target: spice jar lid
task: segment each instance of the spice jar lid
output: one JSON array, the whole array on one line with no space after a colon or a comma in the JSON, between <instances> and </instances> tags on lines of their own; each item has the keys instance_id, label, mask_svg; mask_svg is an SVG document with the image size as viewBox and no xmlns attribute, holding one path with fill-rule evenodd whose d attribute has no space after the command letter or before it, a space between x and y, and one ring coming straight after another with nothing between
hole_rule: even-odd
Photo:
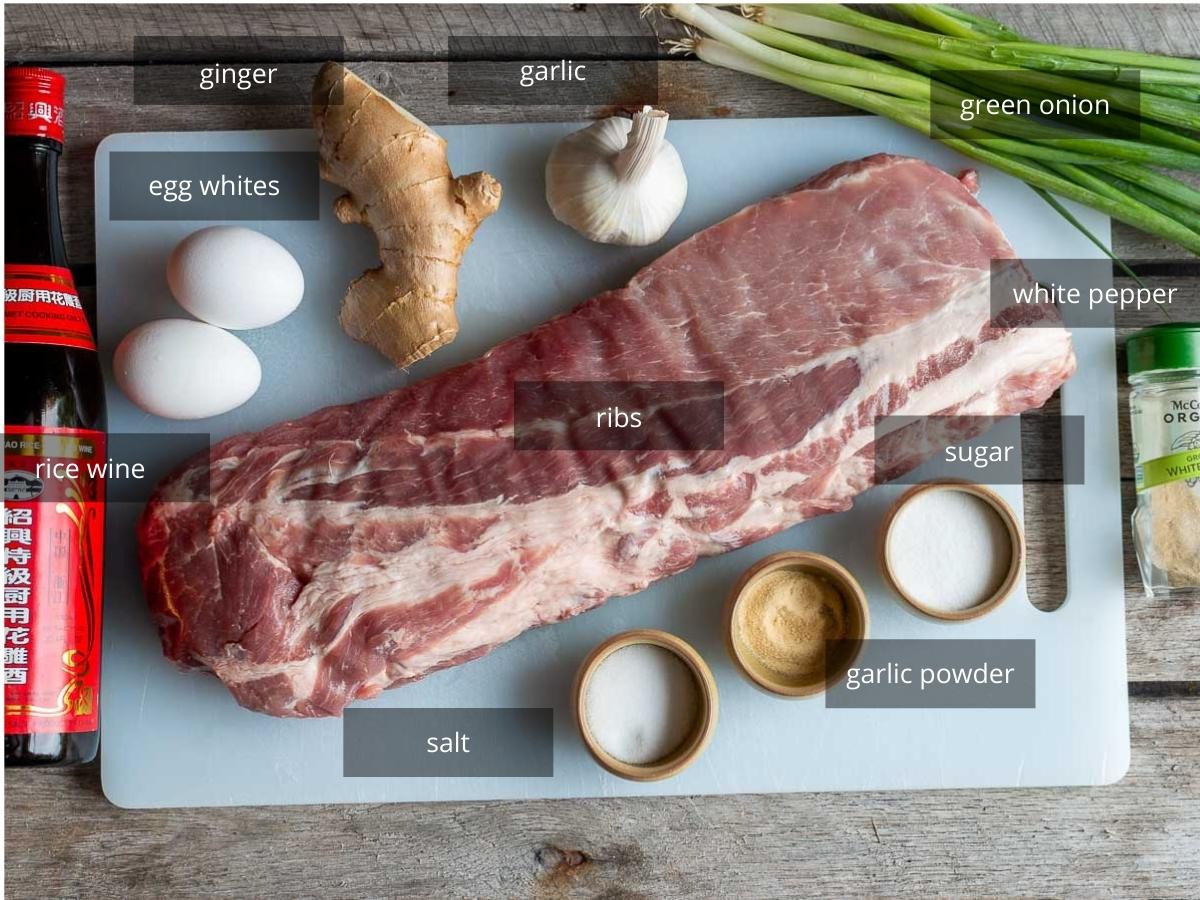
<instances>
[{"instance_id":1,"label":"spice jar lid","mask_svg":"<svg viewBox=\"0 0 1200 900\"><path fill-rule=\"evenodd\" d=\"M1173 323L1152 326L1135 333L1125 342L1129 376L1150 371L1178 369L1200 369L1200 323Z\"/></svg>"}]
</instances>

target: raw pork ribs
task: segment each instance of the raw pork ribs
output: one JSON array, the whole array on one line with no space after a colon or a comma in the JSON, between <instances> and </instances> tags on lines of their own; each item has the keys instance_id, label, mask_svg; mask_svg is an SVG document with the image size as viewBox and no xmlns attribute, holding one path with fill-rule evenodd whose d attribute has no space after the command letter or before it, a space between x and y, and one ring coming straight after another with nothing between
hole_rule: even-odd
<instances>
[{"instance_id":1,"label":"raw pork ribs","mask_svg":"<svg viewBox=\"0 0 1200 900\"><path fill-rule=\"evenodd\" d=\"M496 348L478 360L398 391L226 440L164 480L138 523L145 589L168 656L182 665L211 669L246 707L276 716L337 716L347 703L478 657L532 627L562 620L690 567L698 558L738 548L814 516L847 509L875 481L874 424L882 415L1011 415L1041 405L1074 371L1070 337L1062 327L1014 328L990 317L988 292L990 262L1015 256L997 225L968 189L970 173L958 179L917 159L879 155L836 166L782 196L762 201L685 241L638 273L631 282ZM724 385L724 450L688 452L516 451L513 436L514 381L716 381Z\"/></svg>"}]
</instances>

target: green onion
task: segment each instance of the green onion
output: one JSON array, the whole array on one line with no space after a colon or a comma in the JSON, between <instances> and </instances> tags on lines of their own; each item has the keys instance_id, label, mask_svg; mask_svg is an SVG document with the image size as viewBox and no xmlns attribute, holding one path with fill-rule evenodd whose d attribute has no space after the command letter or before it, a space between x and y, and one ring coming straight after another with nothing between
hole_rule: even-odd
<instances>
[{"instance_id":1,"label":"green onion","mask_svg":"<svg viewBox=\"0 0 1200 900\"><path fill-rule=\"evenodd\" d=\"M1101 132L1182 150L1192 153L1200 153L1200 142L1184 133L1122 113L1111 113L1100 118L1050 114L1048 119ZM939 92L943 96L951 95L948 88L954 87L965 95L1025 99L1037 104L1044 99L1054 99L1054 94L967 73L950 73L916 61L907 61L911 69L939 82L941 86Z\"/></svg>"},{"instance_id":2,"label":"green onion","mask_svg":"<svg viewBox=\"0 0 1200 900\"><path fill-rule=\"evenodd\" d=\"M807 78L849 86L866 88L903 98L929 101L930 94L929 80L896 67L887 67L883 70L873 67L839 65L812 59L800 54L800 46L791 41L793 52L763 43L758 43L750 35L756 31L760 33L765 26L754 27L753 23L719 10L705 10L695 6L695 15L702 16L725 42L753 53L766 64Z\"/></svg>"},{"instance_id":3,"label":"green onion","mask_svg":"<svg viewBox=\"0 0 1200 900\"><path fill-rule=\"evenodd\" d=\"M923 23L948 36L974 40L978 38L980 33L976 24L960 19L947 9L917 4L895 4L896 8L915 20ZM1007 39L1019 39L1018 35Z\"/></svg>"},{"instance_id":4,"label":"green onion","mask_svg":"<svg viewBox=\"0 0 1200 900\"><path fill-rule=\"evenodd\" d=\"M1146 286L1136 274L1123 260L1118 257L1086 228L1076 217L1049 192L1041 188L1034 187L1033 190L1050 206L1078 230L1092 243L1097 247L1140 287L1145 290Z\"/></svg>"},{"instance_id":5,"label":"green onion","mask_svg":"<svg viewBox=\"0 0 1200 900\"><path fill-rule=\"evenodd\" d=\"M1025 50L1036 48L1062 56L1082 60L1107 62L1116 65L1151 71L1163 70L1200 75L1200 60L1173 57L1116 49L1093 49L1056 45L1035 44L1022 42L1006 42L998 46L1010 50Z\"/></svg>"},{"instance_id":6,"label":"green onion","mask_svg":"<svg viewBox=\"0 0 1200 900\"><path fill-rule=\"evenodd\" d=\"M801 6L763 7L762 17L786 18L790 14L810 15L914 43L926 48L957 54L1001 65L1014 65L1053 72L1066 71L1070 76L1109 81L1127 80L1136 72L1141 86L1145 87L1152 83L1187 86L1179 91L1181 98L1190 99L1200 87L1200 70L1183 69L1179 71L1143 65L1135 69L1128 64L1100 61L1069 55L1060 51L1072 51L1076 48L1056 48L1028 42L993 43L940 35L870 16L837 4L809 4ZM900 9L913 16L918 15L915 7L901 4Z\"/></svg>"},{"instance_id":7,"label":"green onion","mask_svg":"<svg viewBox=\"0 0 1200 900\"><path fill-rule=\"evenodd\" d=\"M997 42L997 46L1015 50L1024 50L1092 61L1101 61L1132 68L1170 70L1200 74L1200 60L1123 50L1100 48L1084 48L1035 42L993 20L942 4L894 4L893 6L913 19L948 35ZM954 24L945 25L947 20Z\"/></svg>"},{"instance_id":8,"label":"green onion","mask_svg":"<svg viewBox=\"0 0 1200 900\"><path fill-rule=\"evenodd\" d=\"M1150 78L1138 78L1142 90L1200 103L1200 96L1192 89L1161 83L1166 71L1180 71L1195 74L1200 73L1200 65L1197 61L1129 51L1083 48L1036 43L993 20L939 4L893 4L896 8L912 19L948 36L994 42L996 47L1019 54L1029 52L1039 55L1049 52L1070 62L1074 74L1090 77L1086 69L1081 71L1074 66L1088 62L1101 62L1128 69L1152 73Z\"/></svg>"},{"instance_id":9,"label":"green onion","mask_svg":"<svg viewBox=\"0 0 1200 900\"><path fill-rule=\"evenodd\" d=\"M869 87L909 99L931 99L931 82L899 67L864 59L788 33L717 9L704 9L714 23L754 39L776 51L758 57L765 62L795 73L849 86ZM984 115L979 126L987 131L1018 136L1062 150L1076 151L1074 156L1041 153L1035 148L1013 149L1016 154L1081 162L1102 162L1108 157L1147 164L1200 171L1200 142L1184 138L1186 150L1166 148L1140 142L1090 135L1037 123L1017 116ZM869 62L870 79L854 68L819 69L799 58L800 54L810 55L816 52L831 63ZM942 84L939 101L969 99L970 94ZM946 122L955 111L948 107L939 116L939 122ZM991 136L994 149L1002 149L997 137ZM977 139L988 140L989 135L977 135ZM1127 120L1135 129L1138 124L1135 120ZM1090 160L1077 154L1093 154ZM941 109L945 103L935 103Z\"/></svg>"},{"instance_id":10,"label":"green onion","mask_svg":"<svg viewBox=\"0 0 1200 900\"><path fill-rule=\"evenodd\" d=\"M1180 98L1200 98L1200 61L1121 51L1093 50L1036 43L994 21L946 6L895 5L897 9L934 32L882 19L838 5L743 7L743 15L694 4L668 4L664 11L697 31L686 40L671 42L674 51L690 52L707 62L774 81L893 120L1023 181L1044 195L1050 191L1200 254L1200 191L1160 170L1200 171L1200 141L1189 132L1200 131L1200 105ZM961 104L998 97L1039 102L1074 95L1106 103L1117 112L1102 116L1029 117L987 110L964 122ZM1099 243L1058 201L1046 195L1047 202L1092 241ZM822 43L832 41L885 53L892 62ZM1129 66L1138 66L1143 78L1136 86L1123 83ZM1003 82L1003 86L989 84L988 74Z\"/></svg>"},{"instance_id":11,"label":"green onion","mask_svg":"<svg viewBox=\"0 0 1200 900\"><path fill-rule=\"evenodd\" d=\"M1069 164L1051 164L1051 167L1067 175L1077 182L1088 185L1099 192L1121 199L1122 195L1127 195L1149 206L1174 218L1194 230L1200 230L1200 210L1183 205L1144 189L1138 184L1107 173Z\"/></svg>"},{"instance_id":12,"label":"green onion","mask_svg":"<svg viewBox=\"0 0 1200 900\"><path fill-rule=\"evenodd\" d=\"M1200 210L1200 191L1181 181L1143 167L1114 162L1098 167L1104 172L1136 184L1145 189L1193 209Z\"/></svg>"},{"instance_id":13,"label":"green onion","mask_svg":"<svg viewBox=\"0 0 1200 900\"><path fill-rule=\"evenodd\" d=\"M993 20L964 11L951 6L940 4L894 4L895 8L903 12L911 18L941 32L955 36L997 41L1026 41L1022 35Z\"/></svg>"},{"instance_id":14,"label":"green onion","mask_svg":"<svg viewBox=\"0 0 1200 900\"><path fill-rule=\"evenodd\" d=\"M1074 96L1108 104L1113 108L1191 130L1200 130L1200 113L1195 104L1182 100L1150 94L1122 87L1102 85L1090 81L983 59L941 49L890 35L894 23L884 23L873 30L784 7L767 6L758 8L761 21L765 24L798 34L856 45L882 52L897 58L918 60L952 72L977 72L995 74L1016 84L1067 96ZM815 13L829 12L830 5L816 5ZM937 40L949 41L953 39L932 36Z\"/></svg>"}]
</instances>

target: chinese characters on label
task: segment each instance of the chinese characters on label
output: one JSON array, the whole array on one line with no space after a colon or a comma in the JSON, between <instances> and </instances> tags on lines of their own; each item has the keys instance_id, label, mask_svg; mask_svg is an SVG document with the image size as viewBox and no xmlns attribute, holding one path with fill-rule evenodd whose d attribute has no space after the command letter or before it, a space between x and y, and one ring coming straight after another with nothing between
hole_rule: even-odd
<instances>
[{"instance_id":1,"label":"chinese characters on label","mask_svg":"<svg viewBox=\"0 0 1200 900\"><path fill-rule=\"evenodd\" d=\"M31 560L33 509L6 507L4 511L4 538L5 578L3 612L5 637L3 651L4 676L5 684L26 684L28 675L29 605L31 586L31 572L28 566Z\"/></svg>"},{"instance_id":2,"label":"chinese characters on label","mask_svg":"<svg viewBox=\"0 0 1200 900\"><path fill-rule=\"evenodd\" d=\"M5 732L14 734L83 732L97 729L97 704L104 505L104 482L83 465L74 476L59 478L39 475L55 463L103 459L105 435L93 431L25 427L5 432L4 517L3 667L5 690Z\"/></svg>"}]
</instances>

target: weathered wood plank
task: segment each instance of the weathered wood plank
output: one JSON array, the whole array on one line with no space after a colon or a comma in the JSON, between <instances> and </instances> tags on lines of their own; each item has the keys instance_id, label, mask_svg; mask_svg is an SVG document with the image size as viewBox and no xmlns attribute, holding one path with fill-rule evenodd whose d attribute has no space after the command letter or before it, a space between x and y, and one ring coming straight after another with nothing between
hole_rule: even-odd
<instances>
[{"instance_id":1,"label":"weathered wood plank","mask_svg":"<svg viewBox=\"0 0 1200 900\"><path fill-rule=\"evenodd\" d=\"M236 36L343 36L347 59L420 60L447 59L449 36L495 35L604 37L654 34L652 23L640 17L638 5L601 6L584 4L526 5L428 4L311 4L293 5L219 4L199 6L172 4L146 5L141 11L117 4L52 4L43 10L13 8L6 30L6 54L23 62L134 62L134 35L190 35L198 38ZM297 54L295 61L307 59Z\"/></svg>"},{"instance_id":2,"label":"weathered wood plank","mask_svg":"<svg viewBox=\"0 0 1200 900\"><path fill-rule=\"evenodd\" d=\"M684 897L705 896L829 896L1046 895L1189 896L1200 881L1200 821L1195 812L1200 799L1200 697L1132 698L1133 760L1125 781L1107 788L752 796L540 802L138 811L115 810L100 796L97 771L7 773L7 895L14 899L53 896L129 897L526 896Z\"/></svg>"},{"instance_id":3,"label":"weathered wood plank","mask_svg":"<svg viewBox=\"0 0 1200 900\"><path fill-rule=\"evenodd\" d=\"M75 66L62 68L68 78L68 142L61 169L64 228L72 261L85 265L94 262L93 201L93 162L96 145L107 135L115 132L303 128L311 126L309 113L301 107L206 106L133 106L132 68L127 66ZM840 115L855 111L763 80L687 60L660 62L660 104L678 119L723 117L740 118ZM430 124L585 120L612 113L611 107L565 109L538 106L485 107L447 102L445 63L370 63L355 65L355 70ZM1114 247L1118 254L1130 261L1194 259L1178 246L1115 222Z\"/></svg>"},{"instance_id":4,"label":"weathered wood plank","mask_svg":"<svg viewBox=\"0 0 1200 900\"><path fill-rule=\"evenodd\" d=\"M495 35L604 37L653 34L669 28L661 17L641 18L638 3L609 5L593 4L414 5L346 4L284 6L277 4L151 5L21 4L8 9L5 50L11 61L51 64L78 62L133 62L133 37L138 35L243 36L344 36L348 60L446 60L449 36ZM1200 17L1185 4L1141 4L1075 6L1044 4L963 5L967 9L996 19L1034 39L1073 44L1114 47L1192 56L1200 45Z\"/></svg>"}]
</instances>

